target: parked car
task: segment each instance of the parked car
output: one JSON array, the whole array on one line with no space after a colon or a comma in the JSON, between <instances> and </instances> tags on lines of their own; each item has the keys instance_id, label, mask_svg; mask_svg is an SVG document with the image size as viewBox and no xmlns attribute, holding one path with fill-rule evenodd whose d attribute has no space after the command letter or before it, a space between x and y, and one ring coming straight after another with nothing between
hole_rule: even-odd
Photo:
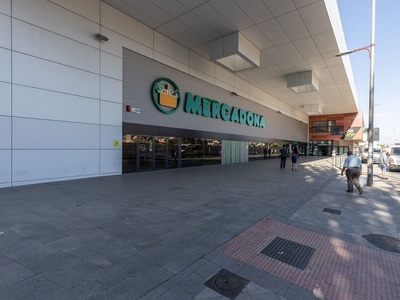
<instances>
[{"instance_id":1,"label":"parked car","mask_svg":"<svg viewBox=\"0 0 400 300\"><path fill-rule=\"evenodd\" d=\"M381 148L373 148L372 159L373 157L373 163L375 164L379 164L380 158L380 156L382 152ZM361 158L362 163L367 163L368 157L368 148L365 148L362 153Z\"/></svg>"},{"instance_id":2,"label":"parked car","mask_svg":"<svg viewBox=\"0 0 400 300\"><path fill-rule=\"evenodd\" d=\"M400 146L394 146L391 148L390 155L390 160L389 171L399 171L400 169Z\"/></svg>"}]
</instances>

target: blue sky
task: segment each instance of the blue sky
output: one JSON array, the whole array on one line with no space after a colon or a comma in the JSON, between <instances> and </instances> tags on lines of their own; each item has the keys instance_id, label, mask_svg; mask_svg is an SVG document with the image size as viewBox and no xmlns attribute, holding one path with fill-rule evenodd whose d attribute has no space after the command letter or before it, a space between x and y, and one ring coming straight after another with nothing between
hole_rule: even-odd
<instances>
[{"instance_id":1,"label":"blue sky","mask_svg":"<svg viewBox=\"0 0 400 300\"><path fill-rule=\"evenodd\" d=\"M374 127L380 128L380 139L379 144L393 144L395 141L400 143L400 95L399 91L400 85L400 0L376 0L375 64L374 119ZM348 49L354 49L369 45L371 42L371 24L372 0L337 0L344 32ZM369 97L370 61L368 55L368 51L360 51L355 53L350 54L350 58L355 82L360 104L360 109L364 115L364 125L368 128Z\"/></svg>"}]
</instances>

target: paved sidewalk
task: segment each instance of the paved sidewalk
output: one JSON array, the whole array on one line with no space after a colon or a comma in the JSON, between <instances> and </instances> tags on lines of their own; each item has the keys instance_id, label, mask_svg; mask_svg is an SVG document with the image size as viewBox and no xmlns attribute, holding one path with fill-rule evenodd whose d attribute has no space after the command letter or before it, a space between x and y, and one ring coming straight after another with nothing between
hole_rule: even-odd
<instances>
[{"instance_id":1,"label":"paved sidewalk","mask_svg":"<svg viewBox=\"0 0 400 300\"><path fill-rule=\"evenodd\" d=\"M341 299L397 299L400 294L400 255L374 246L361 236L368 234L380 234L399 238L400 222L400 200L390 183L375 176L373 187L365 187L362 195L346 193L346 181L338 168L331 166L329 158L300 157L299 171L279 170L279 161L275 159L239 164L180 169L69 181L0 189L0 299L143 299L189 300L228 299L203 284L222 268L248 280L247 284L235 299ZM260 253L276 236L315 249L304 270ZM324 212L324 207L341 211L340 215Z\"/></svg>"}]
</instances>

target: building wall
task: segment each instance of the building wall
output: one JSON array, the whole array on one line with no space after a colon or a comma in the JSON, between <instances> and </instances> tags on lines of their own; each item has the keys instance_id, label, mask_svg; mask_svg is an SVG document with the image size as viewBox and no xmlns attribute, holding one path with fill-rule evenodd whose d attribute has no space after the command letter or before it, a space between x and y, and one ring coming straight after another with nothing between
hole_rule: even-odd
<instances>
[{"instance_id":1,"label":"building wall","mask_svg":"<svg viewBox=\"0 0 400 300\"><path fill-rule=\"evenodd\" d=\"M121 174L122 99L122 48L126 48L229 91L234 91L243 97L280 111L286 115L307 123L309 118L303 113L272 97L225 70L174 42L99 0L0 0L0 127L0 187L46 182L115 174ZM101 42L94 37L97 32L110 38L108 42Z\"/></svg>"},{"instance_id":2,"label":"building wall","mask_svg":"<svg viewBox=\"0 0 400 300\"><path fill-rule=\"evenodd\" d=\"M362 127L363 123L362 114L360 113L350 113L346 114L322 115L310 116L309 120L310 136L310 140L333 140L340 141L343 135L332 135L326 132L320 133L312 133L311 131L312 123L319 121L336 121L336 126L343 126L344 133L349 127ZM353 139L357 141L362 141L363 137L362 136L362 130L361 128Z\"/></svg>"}]
</instances>

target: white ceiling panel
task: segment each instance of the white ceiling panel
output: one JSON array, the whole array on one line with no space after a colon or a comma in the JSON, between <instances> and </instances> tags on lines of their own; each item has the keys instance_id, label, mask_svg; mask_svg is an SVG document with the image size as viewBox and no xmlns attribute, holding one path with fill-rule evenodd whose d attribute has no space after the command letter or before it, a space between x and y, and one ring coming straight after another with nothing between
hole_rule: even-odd
<instances>
[{"instance_id":1,"label":"white ceiling panel","mask_svg":"<svg viewBox=\"0 0 400 300\"><path fill-rule=\"evenodd\" d=\"M276 19L279 24L289 38L292 41L304 38L310 36L309 32L298 12L296 9L295 11L293 11L278 17Z\"/></svg>"},{"instance_id":2,"label":"white ceiling panel","mask_svg":"<svg viewBox=\"0 0 400 300\"><path fill-rule=\"evenodd\" d=\"M320 1L318 0L293 0L293 1L297 8L302 8L300 7L306 6L313 3L318 2Z\"/></svg>"},{"instance_id":3,"label":"white ceiling panel","mask_svg":"<svg viewBox=\"0 0 400 300\"><path fill-rule=\"evenodd\" d=\"M182 4L179 1L175 0L171 0L167 1L163 0L150 0L151 2L164 11L175 18L183 14L189 10Z\"/></svg>"},{"instance_id":4,"label":"white ceiling panel","mask_svg":"<svg viewBox=\"0 0 400 300\"><path fill-rule=\"evenodd\" d=\"M323 1L320 1L315 3L299 9L299 12L304 23L311 35L313 35L327 31L332 30L332 27L330 23L329 17L327 13L325 5Z\"/></svg>"},{"instance_id":5,"label":"white ceiling panel","mask_svg":"<svg viewBox=\"0 0 400 300\"><path fill-rule=\"evenodd\" d=\"M284 55L275 47L270 48L266 49L265 49L261 52L266 55L267 58L271 60L274 64L278 64L283 63L288 61Z\"/></svg>"},{"instance_id":6,"label":"white ceiling panel","mask_svg":"<svg viewBox=\"0 0 400 300\"><path fill-rule=\"evenodd\" d=\"M191 12L188 12L178 17L177 20L181 22L183 24L188 28L189 28L200 35L198 36L200 36L204 37L206 41L212 40L216 39L220 37L220 34L212 28L206 23Z\"/></svg>"},{"instance_id":7,"label":"white ceiling panel","mask_svg":"<svg viewBox=\"0 0 400 300\"><path fill-rule=\"evenodd\" d=\"M253 1L245 0L234 0L237 4L243 11L252 21L255 24L263 22L272 18L273 18L272 14L270 12L263 2L262 0L251 0Z\"/></svg>"},{"instance_id":8,"label":"white ceiling panel","mask_svg":"<svg viewBox=\"0 0 400 300\"><path fill-rule=\"evenodd\" d=\"M290 42L290 40L286 34L275 19L272 19L258 24L259 29L263 32L263 33L275 46L278 45Z\"/></svg>"},{"instance_id":9,"label":"white ceiling panel","mask_svg":"<svg viewBox=\"0 0 400 300\"><path fill-rule=\"evenodd\" d=\"M337 47L336 41L331 37L334 35L333 31L328 31L313 36L313 38L314 42L320 53L325 53L330 52L333 50L337 51L336 53L338 53L338 45Z\"/></svg>"},{"instance_id":10,"label":"white ceiling panel","mask_svg":"<svg viewBox=\"0 0 400 300\"><path fill-rule=\"evenodd\" d=\"M159 20L157 21L162 24L169 21L173 19L173 16L170 15L155 5L150 1L146 0L122 0L129 5L134 8L148 18L155 20ZM109 3L113 1L108 1Z\"/></svg>"},{"instance_id":11,"label":"white ceiling panel","mask_svg":"<svg viewBox=\"0 0 400 300\"><path fill-rule=\"evenodd\" d=\"M222 18L220 14L207 3L204 4L199 6L192 10L193 13L201 19L222 36L225 36L234 32L237 31L233 25L228 22L225 18Z\"/></svg>"},{"instance_id":12,"label":"white ceiling panel","mask_svg":"<svg viewBox=\"0 0 400 300\"><path fill-rule=\"evenodd\" d=\"M287 44L283 44L276 47L282 55L286 56L285 57L288 61L300 59L302 58L302 56L293 43L285 43Z\"/></svg>"},{"instance_id":13,"label":"white ceiling panel","mask_svg":"<svg viewBox=\"0 0 400 300\"><path fill-rule=\"evenodd\" d=\"M273 45L271 41L266 37L256 25L255 25L241 31L242 34L253 44L260 50L261 50L272 47Z\"/></svg>"},{"instance_id":14,"label":"white ceiling panel","mask_svg":"<svg viewBox=\"0 0 400 300\"><path fill-rule=\"evenodd\" d=\"M291 11L295 10L296 8L292 0L278 0L280 1L274 0L263 0L263 1L270 11L274 17L277 17Z\"/></svg>"},{"instance_id":15,"label":"white ceiling panel","mask_svg":"<svg viewBox=\"0 0 400 300\"><path fill-rule=\"evenodd\" d=\"M319 52L314 42L311 37L309 37L298 40L292 42L302 56L304 58L311 57L319 54Z\"/></svg>"},{"instance_id":16,"label":"white ceiling panel","mask_svg":"<svg viewBox=\"0 0 400 300\"><path fill-rule=\"evenodd\" d=\"M303 59L299 59L297 60L293 60L289 62L293 65L293 66L298 72L302 72L305 71L310 70L310 68L306 61Z\"/></svg>"},{"instance_id":17,"label":"white ceiling panel","mask_svg":"<svg viewBox=\"0 0 400 300\"><path fill-rule=\"evenodd\" d=\"M189 10L193 9L198 6L199 6L204 3L208 1L209 0L178 0L179 2ZM162 0L163 2L167 2L168 1Z\"/></svg>"},{"instance_id":18,"label":"white ceiling panel","mask_svg":"<svg viewBox=\"0 0 400 300\"><path fill-rule=\"evenodd\" d=\"M353 93L349 82L353 82L352 73L347 74L342 59L334 56L338 53L338 43L343 43L342 39L337 42L332 28L339 30L339 35L344 36L339 23L331 23L340 20L337 7L325 6L325 0L134 0L102 0L170 39L209 60L211 41L238 31L260 50L260 67L243 72L231 73L235 80L234 85L245 91L250 84L262 90L261 95L269 95L293 107L297 109L303 104L317 103L323 105L323 114L357 111L357 95ZM320 88L318 92L302 94L296 94L287 89L286 76L293 73L313 70L320 80ZM335 104L335 100L342 101L340 105ZM333 19L328 17L333 14Z\"/></svg>"},{"instance_id":19,"label":"white ceiling panel","mask_svg":"<svg viewBox=\"0 0 400 300\"><path fill-rule=\"evenodd\" d=\"M210 0L208 3L224 18L231 24L234 26L237 31L239 31L254 25L254 24L247 15L243 13L243 12L240 8L234 1L230 0Z\"/></svg>"}]
</instances>

